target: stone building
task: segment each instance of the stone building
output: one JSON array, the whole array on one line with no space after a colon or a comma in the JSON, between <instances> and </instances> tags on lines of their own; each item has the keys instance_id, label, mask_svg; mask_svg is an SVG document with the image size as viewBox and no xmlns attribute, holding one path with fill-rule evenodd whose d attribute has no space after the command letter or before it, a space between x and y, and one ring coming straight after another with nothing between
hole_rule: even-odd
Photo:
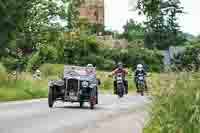
<instances>
[{"instance_id":1,"label":"stone building","mask_svg":"<svg viewBox=\"0 0 200 133\"><path fill-rule=\"evenodd\" d=\"M94 24L104 26L104 0L85 0L85 1L84 5L83 3L79 10L80 14L80 16L85 17L88 19L91 24Z\"/></svg>"}]
</instances>

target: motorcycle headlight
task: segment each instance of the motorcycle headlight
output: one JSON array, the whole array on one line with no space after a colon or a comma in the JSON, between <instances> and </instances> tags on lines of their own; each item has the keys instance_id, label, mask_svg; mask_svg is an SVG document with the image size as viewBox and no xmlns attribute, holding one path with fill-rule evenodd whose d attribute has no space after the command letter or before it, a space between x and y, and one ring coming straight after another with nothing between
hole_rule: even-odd
<instances>
[{"instance_id":1,"label":"motorcycle headlight","mask_svg":"<svg viewBox=\"0 0 200 133\"><path fill-rule=\"evenodd\" d=\"M87 81L83 81L81 85L82 85L82 87L86 88L87 86L88 88L89 84Z\"/></svg>"},{"instance_id":2,"label":"motorcycle headlight","mask_svg":"<svg viewBox=\"0 0 200 133\"><path fill-rule=\"evenodd\" d=\"M117 77L117 80L122 80L122 77Z\"/></svg>"},{"instance_id":3,"label":"motorcycle headlight","mask_svg":"<svg viewBox=\"0 0 200 133\"><path fill-rule=\"evenodd\" d=\"M139 78L139 80L143 80L144 79L141 75Z\"/></svg>"}]
</instances>

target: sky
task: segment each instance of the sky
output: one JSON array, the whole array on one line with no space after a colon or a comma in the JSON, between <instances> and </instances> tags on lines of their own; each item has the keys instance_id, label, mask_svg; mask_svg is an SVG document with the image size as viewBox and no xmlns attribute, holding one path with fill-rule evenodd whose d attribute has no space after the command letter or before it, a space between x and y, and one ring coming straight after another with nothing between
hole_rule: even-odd
<instances>
[{"instance_id":1,"label":"sky","mask_svg":"<svg viewBox=\"0 0 200 133\"><path fill-rule=\"evenodd\" d=\"M128 19L133 18L133 19L138 21L141 22L144 20L144 17L138 16L136 12L129 10L134 7L131 6L135 4L137 0L105 0L105 21L106 29L115 30L121 32L123 31L123 26L127 21ZM179 22L180 22L181 29L185 32L192 33L190 34L196 35L200 34L200 0L180 0L186 14L180 16Z\"/></svg>"}]
</instances>

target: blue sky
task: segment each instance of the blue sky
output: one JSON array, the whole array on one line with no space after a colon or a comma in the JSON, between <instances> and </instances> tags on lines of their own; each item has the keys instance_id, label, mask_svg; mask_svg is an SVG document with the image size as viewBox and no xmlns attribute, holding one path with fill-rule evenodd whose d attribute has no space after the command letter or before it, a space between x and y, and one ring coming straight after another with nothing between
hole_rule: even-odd
<instances>
[{"instance_id":1,"label":"blue sky","mask_svg":"<svg viewBox=\"0 0 200 133\"><path fill-rule=\"evenodd\" d=\"M129 5L134 5L134 2L135 4L137 0L105 0L105 21L107 29L110 29L119 31L123 31L122 27L126 22L128 19L133 18L138 21L140 22L144 20L144 18L137 15L137 13L129 10L131 6ZM180 22L181 27L184 32L188 32L192 34L196 35L200 34L200 0L180 0L182 3L182 5L185 9L186 14L182 15L179 20Z\"/></svg>"}]
</instances>

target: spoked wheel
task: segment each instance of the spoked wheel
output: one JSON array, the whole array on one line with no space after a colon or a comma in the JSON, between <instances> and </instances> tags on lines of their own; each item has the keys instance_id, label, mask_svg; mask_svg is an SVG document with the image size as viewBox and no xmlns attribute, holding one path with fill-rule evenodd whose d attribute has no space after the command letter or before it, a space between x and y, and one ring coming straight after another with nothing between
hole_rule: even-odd
<instances>
[{"instance_id":1,"label":"spoked wheel","mask_svg":"<svg viewBox=\"0 0 200 133\"><path fill-rule=\"evenodd\" d=\"M120 97L118 98L122 98L123 97L123 93L124 92L120 91L118 96Z\"/></svg>"},{"instance_id":2,"label":"spoked wheel","mask_svg":"<svg viewBox=\"0 0 200 133\"><path fill-rule=\"evenodd\" d=\"M144 96L144 87L140 87L139 92L141 95L142 96Z\"/></svg>"},{"instance_id":3,"label":"spoked wheel","mask_svg":"<svg viewBox=\"0 0 200 133\"><path fill-rule=\"evenodd\" d=\"M144 91L141 91L141 96L144 96Z\"/></svg>"},{"instance_id":4,"label":"spoked wheel","mask_svg":"<svg viewBox=\"0 0 200 133\"><path fill-rule=\"evenodd\" d=\"M124 89L122 89L123 87L119 88L118 89L118 94L119 98L122 98L124 94Z\"/></svg>"}]
</instances>

